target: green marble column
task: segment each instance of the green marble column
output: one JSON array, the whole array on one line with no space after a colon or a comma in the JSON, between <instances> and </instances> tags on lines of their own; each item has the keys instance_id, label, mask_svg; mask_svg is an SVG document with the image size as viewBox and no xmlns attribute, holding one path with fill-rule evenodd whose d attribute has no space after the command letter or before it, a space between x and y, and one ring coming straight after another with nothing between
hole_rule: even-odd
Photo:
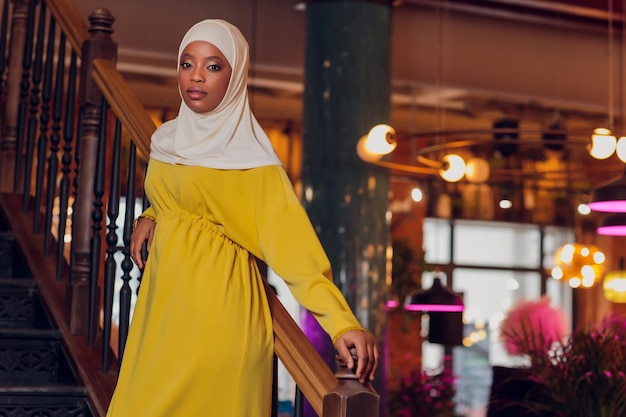
<instances>
[{"instance_id":1,"label":"green marble column","mask_svg":"<svg viewBox=\"0 0 626 417\"><path fill-rule=\"evenodd\" d=\"M390 61L391 7L387 2L355 1L313 1L306 4L305 92L304 101L303 202L332 264L335 282L340 288L362 324L376 335L382 345L385 328L385 314L384 305L386 300L387 248L389 244L389 225L386 219L389 199L389 172L361 161L356 153L356 142L376 123L390 123Z\"/></svg>"}]
</instances>

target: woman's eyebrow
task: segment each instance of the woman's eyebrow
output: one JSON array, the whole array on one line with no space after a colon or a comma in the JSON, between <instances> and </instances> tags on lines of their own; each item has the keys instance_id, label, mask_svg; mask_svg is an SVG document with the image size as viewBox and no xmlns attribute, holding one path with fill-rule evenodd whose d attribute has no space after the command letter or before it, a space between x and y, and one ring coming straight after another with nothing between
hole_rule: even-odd
<instances>
[{"instance_id":1,"label":"woman's eyebrow","mask_svg":"<svg viewBox=\"0 0 626 417\"><path fill-rule=\"evenodd\" d=\"M218 60L222 61L223 60L220 56L216 55L211 55L203 58L201 59L208 60ZM181 54L181 59L186 58L195 58L194 54L186 53L182 55Z\"/></svg>"}]
</instances>

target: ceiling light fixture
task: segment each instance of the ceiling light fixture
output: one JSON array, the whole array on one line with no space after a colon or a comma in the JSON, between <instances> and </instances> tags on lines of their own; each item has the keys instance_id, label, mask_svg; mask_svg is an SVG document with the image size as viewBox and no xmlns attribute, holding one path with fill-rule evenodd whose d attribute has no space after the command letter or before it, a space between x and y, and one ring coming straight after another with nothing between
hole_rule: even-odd
<instances>
[{"instance_id":1,"label":"ceiling light fixture","mask_svg":"<svg viewBox=\"0 0 626 417\"><path fill-rule=\"evenodd\" d=\"M595 211L613 213L626 213L626 165L622 175L597 187L592 191L590 201L588 204L591 210ZM615 236L626 236L626 215L612 215L605 218L596 230L597 234ZM614 135L612 139L602 138L601 140L611 144L603 151L602 155L612 154L614 151L622 162L626 163L626 137L621 137L616 141ZM609 64L610 84L609 93L611 98L612 84L612 73L613 69L612 56L612 43L613 39L612 28L612 2L609 0ZM623 64L626 63L626 30L622 29L622 42L623 50L622 52ZM625 103L626 99L626 91L622 91L622 108L626 107ZM610 118L612 124L612 98L610 103ZM626 7L625 1L623 7Z\"/></svg>"},{"instance_id":2,"label":"ceiling light fixture","mask_svg":"<svg viewBox=\"0 0 626 417\"><path fill-rule=\"evenodd\" d=\"M440 177L446 181L453 182L465 180L476 183L488 182L492 184L528 180L542 180L542 186L549 188L551 183L561 187L564 181L570 183L572 187L586 183L589 175L597 173L603 175L615 173L616 166L600 166L587 163L593 161L589 156L586 149L589 142L586 130L565 130L550 132L557 135L558 139L544 139L545 129L484 129L419 132L402 136L397 134L393 127L384 124L375 126L368 134L361 137L357 144L357 153L363 161L401 173L427 177ZM563 165L553 169L539 169L533 164L514 163L491 166L486 157L494 154L498 147L503 147L501 135L515 133L517 152L507 157L507 161L540 161L548 151L558 156L560 152L568 152L568 159L580 163L578 167L568 168ZM402 142L411 142L423 145L414 152L406 152L410 144ZM561 150L552 150L556 145ZM587 188L581 191L588 192Z\"/></svg>"},{"instance_id":3,"label":"ceiling light fixture","mask_svg":"<svg viewBox=\"0 0 626 417\"><path fill-rule=\"evenodd\" d=\"M619 270L609 272L606 275L603 282L603 290L605 297L609 301L617 303L626 303L626 271L624 268L624 258L620 256L619 263Z\"/></svg>"},{"instance_id":4,"label":"ceiling light fixture","mask_svg":"<svg viewBox=\"0 0 626 417\"><path fill-rule=\"evenodd\" d=\"M616 136L612 132L614 128L614 48L613 13L612 0L608 0L607 26L608 42L608 127L601 127L594 129L591 138L591 142L588 150L591 156L599 160L607 159L615 153L617 142Z\"/></svg>"},{"instance_id":5,"label":"ceiling light fixture","mask_svg":"<svg viewBox=\"0 0 626 417\"><path fill-rule=\"evenodd\" d=\"M616 213L626 213L626 169L621 176L611 180L595 188L592 192L588 206L594 211Z\"/></svg>"},{"instance_id":6,"label":"ceiling light fixture","mask_svg":"<svg viewBox=\"0 0 626 417\"><path fill-rule=\"evenodd\" d=\"M588 148L589 154L596 159L603 160L612 156L616 149L617 140L608 128L595 128L591 138L591 142Z\"/></svg>"},{"instance_id":7,"label":"ceiling light fixture","mask_svg":"<svg viewBox=\"0 0 626 417\"><path fill-rule=\"evenodd\" d=\"M616 213L607 216L603 219L600 225L596 228L596 233L600 235L611 236L626 236L626 213Z\"/></svg>"},{"instance_id":8,"label":"ceiling light fixture","mask_svg":"<svg viewBox=\"0 0 626 417\"><path fill-rule=\"evenodd\" d=\"M560 247L555 254L555 266L551 271L551 275L553 279L562 280L568 284L571 288L586 287L591 287L601 278L604 270L605 255L596 247L592 245L586 245L579 243L569 243Z\"/></svg>"}]
</instances>

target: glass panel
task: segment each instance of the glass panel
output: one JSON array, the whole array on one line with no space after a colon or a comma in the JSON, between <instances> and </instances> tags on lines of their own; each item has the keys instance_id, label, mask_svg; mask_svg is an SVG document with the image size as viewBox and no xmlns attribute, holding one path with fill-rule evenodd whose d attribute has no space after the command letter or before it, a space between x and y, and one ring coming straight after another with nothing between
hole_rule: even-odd
<instances>
[{"instance_id":1,"label":"glass panel","mask_svg":"<svg viewBox=\"0 0 626 417\"><path fill-rule=\"evenodd\" d=\"M520 299L539 299L541 290L541 275L537 272L520 272L503 270L499 271L469 268L455 268L453 277L454 281L453 291L463 293L465 308L463 319L464 327L464 346L452 349L454 372L458 379L456 383L458 411L462 415L485 416L491 385L491 365L518 366L522 364L519 359L510 357L500 343L497 329L508 308ZM443 354L443 346L425 342L423 346L423 364L425 369L431 369L441 365ZM425 274L424 281L432 281L432 274Z\"/></svg>"},{"instance_id":2,"label":"glass panel","mask_svg":"<svg viewBox=\"0 0 626 417\"><path fill-rule=\"evenodd\" d=\"M556 280L549 278L546 283L546 295L551 298L551 305L554 307L559 308L566 312L571 312L573 308L573 289L561 281ZM572 325L570 321L570 330Z\"/></svg>"},{"instance_id":3,"label":"glass panel","mask_svg":"<svg viewBox=\"0 0 626 417\"><path fill-rule=\"evenodd\" d=\"M449 222L443 219L426 218L423 223L423 245L425 252L425 262L433 264L446 264L450 263L451 256L450 251L451 228Z\"/></svg>"},{"instance_id":4,"label":"glass panel","mask_svg":"<svg viewBox=\"0 0 626 417\"><path fill-rule=\"evenodd\" d=\"M536 272L520 272L505 270L491 270L455 268L453 291L463 293L465 307L464 322L469 323L481 322L486 323L499 322L506 310L518 300L522 298L529 299L539 299L541 292L541 281L540 274Z\"/></svg>"},{"instance_id":5,"label":"glass panel","mask_svg":"<svg viewBox=\"0 0 626 417\"><path fill-rule=\"evenodd\" d=\"M454 263L461 265L473 265L527 268L538 268L540 264L540 253L538 249L540 241L540 232L537 226L531 225L505 224L494 222L458 221L454 227Z\"/></svg>"},{"instance_id":6,"label":"glass panel","mask_svg":"<svg viewBox=\"0 0 626 417\"><path fill-rule=\"evenodd\" d=\"M555 265L554 255L558 248L567 243L575 242L575 234L573 230L568 228L550 227L545 228L543 255L543 268L548 270L552 269Z\"/></svg>"},{"instance_id":7,"label":"glass panel","mask_svg":"<svg viewBox=\"0 0 626 417\"><path fill-rule=\"evenodd\" d=\"M540 298L543 268L550 268L553 253L563 244L574 240L575 235L571 229L559 227L545 227L544 240L541 246L542 229L538 226L496 222L464 221L454 221L454 252L450 255L450 230L446 220L426 219L424 225L424 238L427 262L435 269L439 263L448 271L452 258L455 264L473 266L477 268L456 267L453 271L452 281L443 271L438 274L445 286L452 282L454 291L463 293L465 308L463 319L464 347L448 347L453 356L453 371L458 378L456 382L457 396L457 414L466 416L479 417L485 416L492 379L492 366L514 367L527 365L523 358L508 356L499 339L499 325L509 308L522 298L531 300ZM558 282L548 278L546 291L554 306L563 308L567 313L572 311L572 289ZM423 369L433 369L440 366L446 350L444 346L425 341L423 345ZM422 288L431 288L434 276L433 271L422 274ZM428 314L423 314L422 335L426 341L429 324ZM514 271L515 268L529 268L535 271Z\"/></svg>"},{"instance_id":8,"label":"glass panel","mask_svg":"<svg viewBox=\"0 0 626 417\"><path fill-rule=\"evenodd\" d=\"M435 273L431 271L422 272L421 285L423 289L427 289L431 287L433 283L435 277ZM437 276L440 278L443 285L446 286L448 285L448 280L447 275L442 271L437 272Z\"/></svg>"}]
</instances>

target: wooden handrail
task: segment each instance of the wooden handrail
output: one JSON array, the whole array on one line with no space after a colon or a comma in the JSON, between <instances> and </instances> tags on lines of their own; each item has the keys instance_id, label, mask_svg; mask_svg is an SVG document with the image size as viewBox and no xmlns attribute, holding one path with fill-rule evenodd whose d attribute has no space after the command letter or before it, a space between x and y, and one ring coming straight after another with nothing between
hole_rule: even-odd
<instances>
[{"instance_id":1,"label":"wooden handrail","mask_svg":"<svg viewBox=\"0 0 626 417\"><path fill-rule=\"evenodd\" d=\"M321 416L323 411L323 399L337 384L337 380L328 366L289 314L270 288L265 287L272 316L275 339L275 352L317 414ZM114 63L108 60L96 59L94 63L94 78L113 111L128 131L142 154L147 158L149 154L150 138L155 129L155 124L146 112L140 101L117 70Z\"/></svg>"},{"instance_id":2,"label":"wooden handrail","mask_svg":"<svg viewBox=\"0 0 626 417\"><path fill-rule=\"evenodd\" d=\"M272 316L275 339L275 352L319 417L323 415L323 402L324 396L337 386L337 380L326 363L291 317L267 283L265 283L267 296Z\"/></svg>"},{"instance_id":3,"label":"wooden handrail","mask_svg":"<svg viewBox=\"0 0 626 417\"><path fill-rule=\"evenodd\" d=\"M97 59L93 61L94 69L93 75L96 83L105 97L111 108L127 130L139 150L141 156L147 161L150 151L150 139L152 134L155 130L156 126L137 97L116 68L114 62L107 60Z\"/></svg>"},{"instance_id":4,"label":"wooden handrail","mask_svg":"<svg viewBox=\"0 0 626 417\"><path fill-rule=\"evenodd\" d=\"M87 24L78 11L72 0L45 0L46 5L54 17L55 21L61 28L76 54L80 57L83 42L87 40L89 36Z\"/></svg>"}]
</instances>

